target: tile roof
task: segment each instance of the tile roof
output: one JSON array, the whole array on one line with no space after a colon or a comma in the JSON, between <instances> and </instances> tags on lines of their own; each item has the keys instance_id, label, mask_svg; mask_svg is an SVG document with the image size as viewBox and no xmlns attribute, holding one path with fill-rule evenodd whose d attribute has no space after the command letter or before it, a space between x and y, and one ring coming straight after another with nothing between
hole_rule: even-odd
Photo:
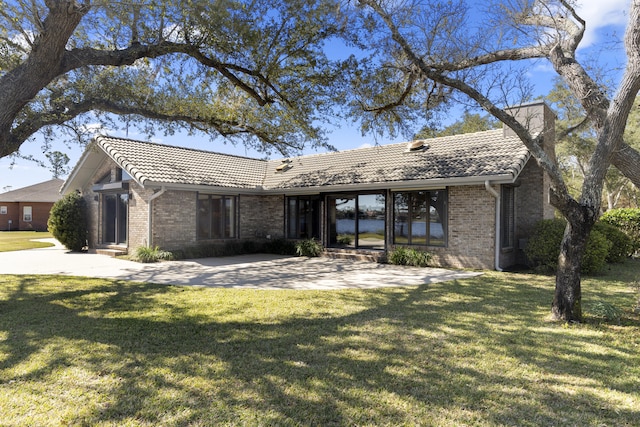
<instances>
[{"instance_id":1,"label":"tile roof","mask_svg":"<svg viewBox=\"0 0 640 427\"><path fill-rule=\"evenodd\" d=\"M36 184L0 194L0 202L30 202L34 203L39 202L44 202L48 203L55 202L61 198L60 190L64 182L62 179L54 179Z\"/></svg>"},{"instance_id":2,"label":"tile roof","mask_svg":"<svg viewBox=\"0 0 640 427\"><path fill-rule=\"evenodd\" d=\"M233 189L277 191L283 190L318 191L324 188L366 185L407 186L419 181L421 186L432 182L436 184L480 182L487 180L515 180L530 157L529 151L516 136L505 136L502 129L430 139L424 141L426 149L408 152L407 143L383 145L360 149L309 155L269 161L193 149L104 136L96 137L96 144L110 157L142 185L212 186ZM70 180L82 179L94 165L95 161L81 160L72 173ZM83 161L87 161L85 175L79 175Z\"/></svg>"},{"instance_id":3,"label":"tile roof","mask_svg":"<svg viewBox=\"0 0 640 427\"><path fill-rule=\"evenodd\" d=\"M268 189L288 189L344 185L383 183L390 184L407 181L476 178L480 179L501 176L510 176L515 179L529 158L529 151L517 137L504 137L502 129L429 139L425 140L426 150L408 152L406 143L383 145L367 148L322 154L303 156L290 159L289 166L282 171L275 170L283 161L269 161L264 186Z\"/></svg>"},{"instance_id":4,"label":"tile roof","mask_svg":"<svg viewBox=\"0 0 640 427\"><path fill-rule=\"evenodd\" d=\"M160 183L194 185L203 185L238 188L261 188L266 169L266 161L238 156L193 149L111 137L99 136L95 142L125 170L142 185L146 183Z\"/></svg>"}]
</instances>

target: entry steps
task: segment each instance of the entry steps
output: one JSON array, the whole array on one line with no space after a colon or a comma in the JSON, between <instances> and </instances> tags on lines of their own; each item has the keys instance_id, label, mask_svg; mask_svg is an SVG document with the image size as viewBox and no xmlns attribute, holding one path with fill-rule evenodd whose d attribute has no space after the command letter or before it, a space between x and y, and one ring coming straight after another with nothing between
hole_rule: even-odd
<instances>
[{"instance_id":1,"label":"entry steps","mask_svg":"<svg viewBox=\"0 0 640 427\"><path fill-rule=\"evenodd\" d=\"M338 248L326 248L323 252L322 256L329 258L340 259L347 259L380 263L385 262L386 258L384 251L376 250L348 249Z\"/></svg>"},{"instance_id":2,"label":"entry steps","mask_svg":"<svg viewBox=\"0 0 640 427\"><path fill-rule=\"evenodd\" d=\"M111 247L107 247L99 248L95 249L95 253L100 255L104 255L112 257L115 257L123 255L127 255L128 252L126 247L122 247L110 246Z\"/></svg>"}]
</instances>

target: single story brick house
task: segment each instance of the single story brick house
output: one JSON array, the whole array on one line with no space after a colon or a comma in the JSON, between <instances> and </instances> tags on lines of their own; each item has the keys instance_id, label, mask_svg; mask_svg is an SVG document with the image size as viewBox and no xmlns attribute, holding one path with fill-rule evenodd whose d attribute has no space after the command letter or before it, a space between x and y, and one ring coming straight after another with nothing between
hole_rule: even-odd
<instances>
[{"instance_id":1,"label":"single story brick house","mask_svg":"<svg viewBox=\"0 0 640 427\"><path fill-rule=\"evenodd\" d=\"M0 193L0 231L18 230L23 231L46 231L50 211L54 203L61 198L60 189L64 181L56 178L51 180L3 193Z\"/></svg>"},{"instance_id":2,"label":"single story brick house","mask_svg":"<svg viewBox=\"0 0 640 427\"><path fill-rule=\"evenodd\" d=\"M399 245L429 250L438 265L485 269L504 268L522 261L519 242L527 238L537 220L553 217L554 211L548 202L549 181L520 140L509 128L475 133L275 160L264 160L104 136L97 137L84 153L62 188L62 193L79 190L88 201L90 222L89 248L135 248L142 245L155 246L170 250L231 240L280 238L293 239L316 238L328 249L385 252ZM554 114L543 102L512 108L515 118L526 121L533 131L545 131L545 145L550 148L554 143Z\"/></svg>"}]
</instances>

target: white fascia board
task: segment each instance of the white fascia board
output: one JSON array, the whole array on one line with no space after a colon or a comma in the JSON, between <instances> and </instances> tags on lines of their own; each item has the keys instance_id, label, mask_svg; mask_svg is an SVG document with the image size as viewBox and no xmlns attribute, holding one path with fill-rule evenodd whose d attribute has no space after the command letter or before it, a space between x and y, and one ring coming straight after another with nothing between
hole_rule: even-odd
<instances>
[{"instance_id":1,"label":"white fascia board","mask_svg":"<svg viewBox=\"0 0 640 427\"><path fill-rule=\"evenodd\" d=\"M143 188L159 188L164 187L168 190L187 191L194 191L213 194L276 194L299 195L311 195L316 194L390 189L391 191L410 190L441 189L448 186L477 185L484 186L487 180L492 184L513 184L517 178L510 174L499 175L451 178L370 183L362 184L349 184L318 186L302 188L281 188L265 189L261 187L248 188L238 187L227 187L198 184L185 184L149 181L145 179Z\"/></svg>"},{"instance_id":2,"label":"white fascia board","mask_svg":"<svg viewBox=\"0 0 640 427\"><path fill-rule=\"evenodd\" d=\"M297 195L327 193L347 192L390 189L391 191L412 190L441 189L450 186L463 186L474 185L485 186L485 181L489 181L493 184L513 184L517 178L510 174L499 175L468 177L421 180L402 181L392 182L381 182L361 184L350 184L319 186L300 188L280 188L264 190L264 193L270 194L272 193Z\"/></svg>"},{"instance_id":3,"label":"white fascia board","mask_svg":"<svg viewBox=\"0 0 640 427\"><path fill-rule=\"evenodd\" d=\"M142 186L145 188L158 189L164 187L168 190L181 191L191 191L212 194L219 194L224 195L228 194L232 195L239 194L264 194L264 191L262 187L249 188L237 187L227 187L199 184L184 184L176 183L158 182L146 180Z\"/></svg>"},{"instance_id":4,"label":"white fascia board","mask_svg":"<svg viewBox=\"0 0 640 427\"><path fill-rule=\"evenodd\" d=\"M72 185L78 180L85 181L89 179L92 174L94 174L97 169L102 163L104 159L109 157L106 153L94 144L90 144L84 152L76 165L61 187L59 192L64 195L75 189L82 188L87 182L81 182L80 185Z\"/></svg>"}]
</instances>

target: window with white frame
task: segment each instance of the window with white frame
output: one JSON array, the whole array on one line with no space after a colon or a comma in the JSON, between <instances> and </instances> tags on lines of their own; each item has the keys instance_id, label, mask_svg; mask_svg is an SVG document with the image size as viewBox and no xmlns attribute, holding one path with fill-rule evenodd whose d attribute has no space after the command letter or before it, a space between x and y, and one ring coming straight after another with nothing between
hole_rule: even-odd
<instances>
[{"instance_id":1,"label":"window with white frame","mask_svg":"<svg viewBox=\"0 0 640 427\"><path fill-rule=\"evenodd\" d=\"M32 220L32 207L30 206L24 206L23 209L23 221L27 222L31 222Z\"/></svg>"},{"instance_id":2,"label":"window with white frame","mask_svg":"<svg viewBox=\"0 0 640 427\"><path fill-rule=\"evenodd\" d=\"M8 210L7 211L7 206L0 206L0 214L5 215L7 214Z\"/></svg>"}]
</instances>

